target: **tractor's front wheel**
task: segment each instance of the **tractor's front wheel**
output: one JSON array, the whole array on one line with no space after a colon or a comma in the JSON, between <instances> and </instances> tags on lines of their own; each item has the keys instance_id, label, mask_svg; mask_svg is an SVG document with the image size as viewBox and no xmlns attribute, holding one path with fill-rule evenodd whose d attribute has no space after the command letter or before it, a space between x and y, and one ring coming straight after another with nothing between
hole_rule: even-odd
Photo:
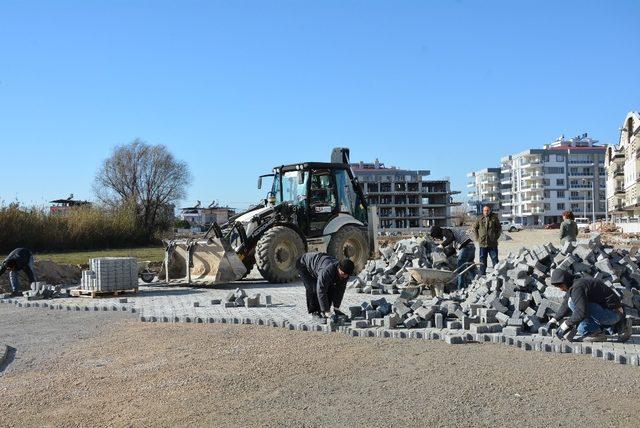
<instances>
[{"instance_id":1,"label":"tractor's front wheel","mask_svg":"<svg viewBox=\"0 0 640 428\"><path fill-rule=\"evenodd\" d=\"M298 274L296 268L296 261L304 254L305 248L303 240L293 229L283 226L275 226L268 230L259 240L256 246L255 255L256 264L260 272L265 279L272 283L285 283L294 281L298 279Z\"/></svg>"},{"instance_id":2,"label":"tractor's front wheel","mask_svg":"<svg viewBox=\"0 0 640 428\"><path fill-rule=\"evenodd\" d=\"M354 274L359 273L364 267L368 259L369 251L368 239L366 233L358 227L347 225L338 230L332 237L329 243L327 250L328 254L333 256L340 260L347 258L351 260L355 266Z\"/></svg>"}]
</instances>

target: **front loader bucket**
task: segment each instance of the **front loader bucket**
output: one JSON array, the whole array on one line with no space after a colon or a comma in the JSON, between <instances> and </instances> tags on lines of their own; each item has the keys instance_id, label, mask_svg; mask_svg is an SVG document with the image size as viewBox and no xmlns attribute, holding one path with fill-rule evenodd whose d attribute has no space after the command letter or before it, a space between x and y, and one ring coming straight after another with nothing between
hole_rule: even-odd
<instances>
[{"instance_id":1,"label":"front loader bucket","mask_svg":"<svg viewBox=\"0 0 640 428\"><path fill-rule=\"evenodd\" d=\"M192 284L212 285L231 282L242 278L248 271L227 240L223 238L210 238L206 239L191 240L187 239L169 241L167 247L165 255L165 271L167 282L176 282Z\"/></svg>"}]
</instances>

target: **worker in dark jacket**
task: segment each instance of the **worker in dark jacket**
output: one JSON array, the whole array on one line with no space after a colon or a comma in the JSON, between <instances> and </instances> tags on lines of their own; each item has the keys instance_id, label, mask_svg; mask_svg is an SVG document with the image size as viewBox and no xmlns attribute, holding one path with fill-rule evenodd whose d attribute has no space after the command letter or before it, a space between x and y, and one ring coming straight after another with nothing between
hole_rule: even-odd
<instances>
[{"instance_id":1,"label":"worker in dark jacket","mask_svg":"<svg viewBox=\"0 0 640 428\"><path fill-rule=\"evenodd\" d=\"M483 214L478 218L473 227L474 234L479 247L480 271L481 275L485 275L488 261L489 256L494 267L499 262L498 255L498 240L502 233L502 226L499 217L493 212L491 207L487 205L483 207Z\"/></svg>"},{"instance_id":2,"label":"worker in dark jacket","mask_svg":"<svg viewBox=\"0 0 640 428\"><path fill-rule=\"evenodd\" d=\"M25 248L17 248L10 253L0 266L0 275L4 274L4 272L8 270L12 289L12 297L20 296L20 285L18 273L23 270L26 274L30 283L32 283L36 281L33 257L31 252Z\"/></svg>"},{"instance_id":3,"label":"worker in dark jacket","mask_svg":"<svg viewBox=\"0 0 640 428\"><path fill-rule=\"evenodd\" d=\"M449 247L455 249L451 254L457 251L457 259L456 270L475 261L475 246L473 241L464 229L443 228L439 226L433 226L430 231L430 236L436 240L442 240L441 245L447 255ZM468 278L473 276L475 272L472 269L465 274L457 277L457 289L461 289L465 287L468 281Z\"/></svg>"},{"instance_id":4,"label":"worker in dark jacket","mask_svg":"<svg viewBox=\"0 0 640 428\"><path fill-rule=\"evenodd\" d=\"M556 333L557 337L561 339L571 330L577 327L577 334L586 342L602 342L607 340L604 330L618 334L618 341L625 342L631 337L632 324L626 320L620 299L614 291L601 281L591 278L581 278L574 282L572 273L559 269L552 271L551 284L561 289L566 293L560 309L547 325L548 330L557 325L559 321L571 311L571 316L561 324Z\"/></svg>"},{"instance_id":5,"label":"worker in dark jacket","mask_svg":"<svg viewBox=\"0 0 640 428\"><path fill-rule=\"evenodd\" d=\"M323 320L330 317L332 306L336 315L345 316L339 309L346 289L346 284L349 277L353 272L355 267L353 261L346 259L339 261L334 257L325 253L311 252L303 255L297 262L296 267L305 287L307 306L308 311L314 320Z\"/></svg>"}]
</instances>

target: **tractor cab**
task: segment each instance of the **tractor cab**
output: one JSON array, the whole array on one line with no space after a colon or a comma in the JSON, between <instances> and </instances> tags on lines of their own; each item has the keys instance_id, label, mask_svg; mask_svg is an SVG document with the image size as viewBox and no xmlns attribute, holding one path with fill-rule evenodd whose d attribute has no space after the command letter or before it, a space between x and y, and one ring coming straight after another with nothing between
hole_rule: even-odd
<instances>
[{"instance_id":1,"label":"tractor cab","mask_svg":"<svg viewBox=\"0 0 640 428\"><path fill-rule=\"evenodd\" d=\"M322 235L327 224L332 220L342 214L351 216L366 226L367 222L367 211L363 196L359 187L354 187L354 179L348 166L343 164L323 163L305 163L274 168L273 181L270 196L276 205L286 203L295 207L298 226L305 235L311 238Z\"/></svg>"}]
</instances>

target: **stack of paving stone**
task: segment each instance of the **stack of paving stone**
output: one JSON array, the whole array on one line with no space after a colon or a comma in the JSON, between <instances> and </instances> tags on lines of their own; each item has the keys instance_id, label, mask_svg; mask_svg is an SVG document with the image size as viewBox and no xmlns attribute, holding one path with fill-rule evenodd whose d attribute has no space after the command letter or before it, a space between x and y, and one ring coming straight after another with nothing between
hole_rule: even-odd
<instances>
[{"instance_id":1,"label":"stack of paving stone","mask_svg":"<svg viewBox=\"0 0 640 428\"><path fill-rule=\"evenodd\" d=\"M398 241L393 247L389 246L380 249L381 259L368 261L363 270L355 279L348 284L349 288L353 288L358 292L370 294L397 294L402 289L408 286L415 285L407 268L413 267L426 268L451 269L450 261L430 238L413 238Z\"/></svg>"},{"instance_id":2,"label":"stack of paving stone","mask_svg":"<svg viewBox=\"0 0 640 428\"><path fill-rule=\"evenodd\" d=\"M640 275L639 258L625 250L603 246L598 235L591 239L565 244L561 249L549 244L529 249L522 248L517 254L511 254L497 265L487 276L475 279L465 291L446 294L442 297L425 298L416 290L404 289L392 306L383 299L373 300L350 308L354 328L380 327L391 328L441 328L469 330L473 333L502 333L508 335L516 335L525 331L537 333L559 308L565 293L550 285L549 279L552 269L563 269L575 274L576 278L591 277L599 279L615 290L621 299L628 317L638 319L640 305Z\"/></svg>"},{"instance_id":3,"label":"stack of paving stone","mask_svg":"<svg viewBox=\"0 0 640 428\"><path fill-rule=\"evenodd\" d=\"M90 269L82 272L81 289L89 291L112 292L122 290L130 290L138 287L138 264L136 258L128 257L108 257L104 258L96 258L90 259Z\"/></svg>"}]
</instances>

